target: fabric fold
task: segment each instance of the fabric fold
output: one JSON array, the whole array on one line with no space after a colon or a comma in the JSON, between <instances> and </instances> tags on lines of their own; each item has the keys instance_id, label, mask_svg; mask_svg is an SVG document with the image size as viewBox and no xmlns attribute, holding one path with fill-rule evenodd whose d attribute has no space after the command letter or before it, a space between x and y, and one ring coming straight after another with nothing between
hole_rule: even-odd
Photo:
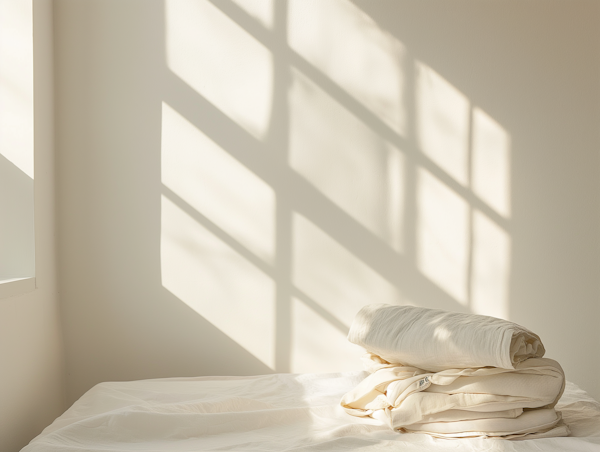
<instances>
[{"instance_id":1,"label":"fabric fold","mask_svg":"<svg viewBox=\"0 0 600 452\"><path fill-rule=\"evenodd\" d=\"M381 414L373 416L376 411L385 411L386 423L394 430L425 422L459 421L467 419L519 418L523 410L538 408L552 409L562 394L565 383L564 372L556 361L544 357L520 363L514 370L494 368L451 369L435 373L407 366L382 367L370 375L341 399L341 406L350 414L357 416L369 416L381 419ZM461 417L464 412L479 413ZM506 413L500 417L499 412Z\"/></svg>"}]
</instances>

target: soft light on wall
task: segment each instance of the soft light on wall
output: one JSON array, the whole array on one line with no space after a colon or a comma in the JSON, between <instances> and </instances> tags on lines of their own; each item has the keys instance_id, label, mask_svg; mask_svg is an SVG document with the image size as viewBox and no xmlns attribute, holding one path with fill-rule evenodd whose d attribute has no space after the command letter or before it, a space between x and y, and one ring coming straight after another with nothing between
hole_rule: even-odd
<instances>
[{"instance_id":1,"label":"soft light on wall","mask_svg":"<svg viewBox=\"0 0 600 452\"><path fill-rule=\"evenodd\" d=\"M358 351L344 339L353 316L364 304L376 302L430 305L431 300L419 298L394 275L372 267L361 244L340 239L350 231L382 248L396 268L414 268L432 286L446 294L460 309L508 317L509 249L509 136L500 125L427 64L414 58L406 47L351 2L269 2L241 1L226 4L205 0L169 0L165 3L167 72L224 116L216 129L239 138L236 146L217 142L203 130L208 125L190 121L179 107L163 101L161 166L162 180L161 270L163 286L273 370L298 372L355 368ZM185 106L186 112L199 108L191 100Z\"/></svg>"},{"instance_id":2,"label":"soft light on wall","mask_svg":"<svg viewBox=\"0 0 600 452\"><path fill-rule=\"evenodd\" d=\"M271 265L273 257L273 191L166 104L163 104L162 179L164 186L162 201L161 238L161 258L162 280L164 287L270 367L274 367L274 282L271 277L245 257L244 252Z\"/></svg>"},{"instance_id":3,"label":"soft light on wall","mask_svg":"<svg viewBox=\"0 0 600 452\"><path fill-rule=\"evenodd\" d=\"M261 138L265 136L269 123L273 89L273 55L269 50L209 1L167 0L165 13L166 23L166 51L168 67L183 80L242 127L256 137ZM256 12L264 11L263 7Z\"/></svg>"}]
</instances>

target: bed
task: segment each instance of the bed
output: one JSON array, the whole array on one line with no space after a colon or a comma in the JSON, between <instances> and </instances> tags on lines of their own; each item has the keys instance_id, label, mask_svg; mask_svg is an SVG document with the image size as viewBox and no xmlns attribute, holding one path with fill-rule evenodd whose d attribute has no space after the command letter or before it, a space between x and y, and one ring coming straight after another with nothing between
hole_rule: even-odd
<instances>
[{"instance_id":1,"label":"bed","mask_svg":"<svg viewBox=\"0 0 600 452\"><path fill-rule=\"evenodd\" d=\"M93 387L28 445L21 452L192 451L235 450L254 451L352 450L369 451L395 450L410 451L600 451L600 404L573 383L568 383L557 407L571 431L572 436L514 441L481 438L453 440L434 438L425 434L403 434L395 432L375 419L350 416L340 406L341 397L368 375L365 371L329 374L275 374L262 376L174 378L102 383Z\"/></svg>"}]
</instances>

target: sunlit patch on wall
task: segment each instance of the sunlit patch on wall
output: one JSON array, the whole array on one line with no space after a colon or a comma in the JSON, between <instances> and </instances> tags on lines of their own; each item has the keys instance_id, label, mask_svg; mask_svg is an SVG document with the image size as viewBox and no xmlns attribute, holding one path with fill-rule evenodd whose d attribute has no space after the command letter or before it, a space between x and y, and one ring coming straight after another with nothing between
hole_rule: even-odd
<instances>
[{"instance_id":1,"label":"sunlit patch on wall","mask_svg":"<svg viewBox=\"0 0 600 452\"><path fill-rule=\"evenodd\" d=\"M471 309L475 313L493 316L508 319L508 298L510 254L510 239L507 233L499 227L481 212L475 211L473 218L473 267L471 281Z\"/></svg>"},{"instance_id":2,"label":"sunlit patch on wall","mask_svg":"<svg viewBox=\"0 0 600 452\"><path fill-rule=\"evenodd\" d=\"M275 0L231 0L236 4L247 12L251 16L258 21L264 26L271 29L273 25L274 7Z\"/></svg>"},{"instance_id":3,"label":"sunlit patch on wall","mask_svg":"<svg viewBox=\"0 0 600 452\"><path fill-rule=\"evenodd\" d=\"M232 157L168 105L163 102L161 167L163 184L198 212L221 229L248 250L267 263L273 263L275 242L275 195L272 188Z\"/></svg>"},{"instance_id":4,"label":"sunlit patch on wall","mask_svg":"<svg viewBox=\"0 0 600 452\"><path fill-rule=\"evenodd\" d=\"M472 151L472 190L493 209L506 218L510 217L510 139L508 133L493 119L479 108L473 108Z\"/></svg>"},{"instance_id":5,"label":"sunlit patch on wall","mask_svg":"<svg viewBox=\"0 0 600 452\"><path fill-rule=\"evenodd\" d=\"M300 0L291 0L289 4L288 26L290 47L322 72L399 134L404 136L406 128L406 116L403 96L405 79L402 71L405 49L403 45L389 33L382 31L374 21L355 5L346 0L311 2Z\"/></svg>"},{"instance_id":6,"label":"sunlit patch on wall","mask_svg":"<svg viewBox=\"0 0 600 452\"><path fill-rule=\"evenodd\" d=\"M468 179L469 101L463 94L432 69L423 63L417 62L416 67L416 117L418 142L421 149L430 159L457 181L466 186Z\"/></svg>"},{"instance_id":7,"label":"sunlit patch on wall","mask_svg":"<svg viewBox=\"0 0 600 452\"><path fill-rule=\"evenodd\" d=\"M268 130L273 86L273 69L272 53L207 0L166 0L166 50L168 67L194 89L255 137L262 138ZM250 1L247 6L255 4Z\"/></svg>"},{"instance_id":8,"label":"sunlit patch on wall","mask_svg":"<svg viewBox=\"0 0 600 452\"><path fill-rule=\"evenodd\" d=\"M253 265L229 246L163 195L161 205L161 273L163 286L208 321L269 367L274 368L275 310L275 286L273 280Z\"/></svg>"},{"instance_id":9,"label":"sunlit patch on wall","mask_svg":"<svg viewBox=\"0 0 600 452\"><path fill-rule=\"evenodd\" d=\"M293 284L344 325L348 327L361 307L370 303L379 303L400 304L401 298L398 289L382 277L366 264L303 216L295 213L293 226L294 230L293 255Z\"/></svg>"},{"instance_id":10,"label":"sunlit patch on wall","mask_svg":"<svg viewBox=\"0 0 600 452\"><path fill-rule=\"evenodd\" d=\"M324 195L362 225L397 251L401 251L404 190L404 155L390 143L383 139L309 80L297 71L293 71L293 82L290 94L290 166L309 181Z\"/></svg>"},{"instance_id":11,"label":"sunlit patch on wall","mask_svg":"<svg viewBox=\"0 0 600 452\"><path fill-rule=\"evenodd\" d=\"M359 358L365 350L351 343L346 339L347 331L341 331L295 297L292 301L292 338L290 362L290 372L295 373L318 372L337 372L351 370L355 370L360 367Z\"/></svg>"},{"instance_id":12,"label":"sunlit patch on wall","mask_svg":"<svg viewBox=\"0 0 600 452\"><path fill-rule=\"evenodd\" d=\"M469 208L467 202L426 170L420 168L418 172L417 199L417 264L420 271L460 303L466 305L468 301L467 296L469 248Z\"/></svg>"}]
</instances>

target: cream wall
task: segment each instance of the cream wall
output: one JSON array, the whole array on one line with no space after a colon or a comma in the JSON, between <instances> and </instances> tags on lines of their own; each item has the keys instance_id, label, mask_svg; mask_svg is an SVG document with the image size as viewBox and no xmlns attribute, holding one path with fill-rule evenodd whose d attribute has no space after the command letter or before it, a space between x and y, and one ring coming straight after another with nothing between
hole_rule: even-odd
<instances>
[{"instance_id":1,"label":"cream wall","mask_svg":"<svg viewBox=\"0 0 600 452\"><path fill-rule=\"evenodd\" d=\"M66 409L64 363L57 288L55 237L54 160L53 133L53 72L52 49L52 3L46 0L35 0L33 11L34 56L34 98L35 186L34 191L35 203L36 280L37 289L23 295L0 299L0 355L2 359L0 378L0 450L10 452L19 450Z\"/></svg>"},{"instance_id":2,"label":"cream wall","mask_svg":"<svg viewBox=\"0 0 600 452\"><path fill-rule=\"evenodd\" d=\"M593 1L268 1L55 0L55 21L59 266L70 403L99 381L190 375L331 371L359 368L359 351L345 343L345 333L357 309L370 302L401 303L503 316L533 329L542 336L549 356L562 362L568 377L599 398L600 357L585 351L598 344L599 204L599 5Z\"/></svg>"}]
</instances>

